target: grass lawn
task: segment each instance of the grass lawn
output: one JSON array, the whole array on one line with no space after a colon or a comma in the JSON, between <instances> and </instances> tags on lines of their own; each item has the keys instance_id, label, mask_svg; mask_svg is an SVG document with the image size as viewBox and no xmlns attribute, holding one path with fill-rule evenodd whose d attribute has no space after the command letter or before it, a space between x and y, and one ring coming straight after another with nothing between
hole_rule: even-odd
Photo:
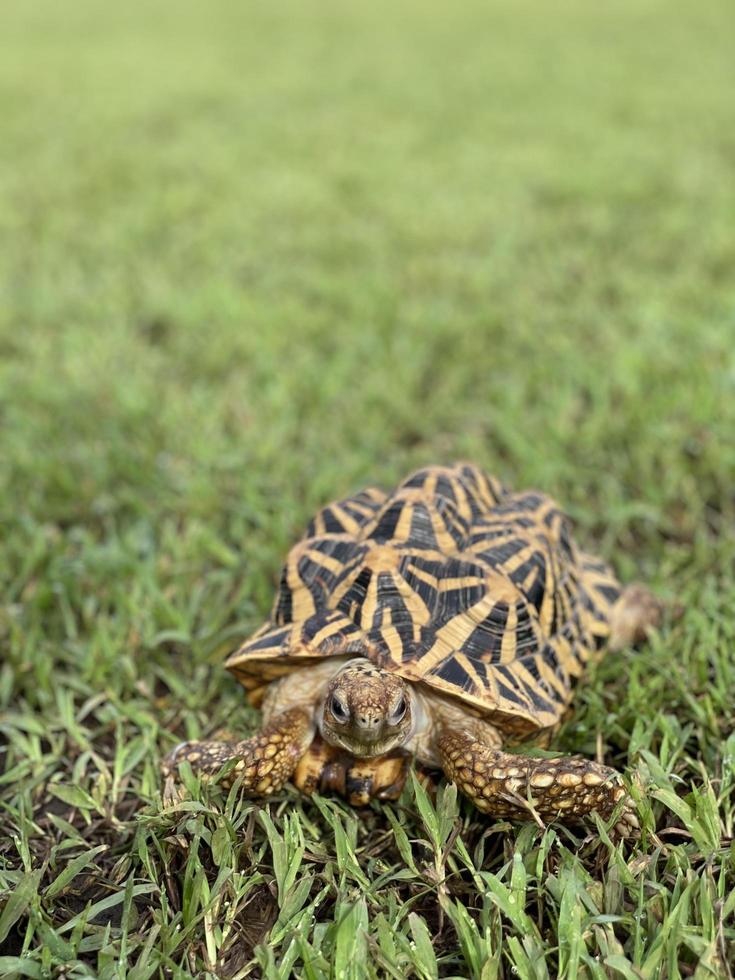
<instances>
[{"instance_id":1,"label":"grass lawn","mask_svg":"<svg viewBox=\"0 0 735 980\"><path fill-rule=\"evenodd\" d=\"M608 6L574 2L348 4L341 2L107 4L5 1L0 32L0 780L0 977L325 977L728 978L735 972L735 217L732 4L625 0ZM258 718L219 663L267 614L283 555L318 505L370 483L389 486L416 465L470 458L518 488L535 485L559 498L576 520L578 539L610 560L624 580L643 580L680 609L644 649L608 657L584 683L556 747L602 759L634 778L643 837L634 846L611 843L602 824L585 831L494 823L445 790L435 804L410 786L399 803L355 811L336 799L301 799L289 788L263 807L190 781L186 802L164 809L157 764L176 742L227 728L249 733Z\"/></svg>"}]
</instances>

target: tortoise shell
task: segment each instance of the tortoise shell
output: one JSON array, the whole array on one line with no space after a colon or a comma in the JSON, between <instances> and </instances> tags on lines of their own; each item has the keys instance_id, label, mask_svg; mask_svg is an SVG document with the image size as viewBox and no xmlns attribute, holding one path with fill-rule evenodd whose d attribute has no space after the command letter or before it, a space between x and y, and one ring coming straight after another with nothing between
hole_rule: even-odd
<instances>
[{"instance_id":1,"label":"tortoise shell","mask_svg":"<svg viewBox=\"0 0 735 980\"><path fill-rule=\"evenodd\" d=\"M607 565L579 550L570 536L568 520L551 498L537 492L512 493L472 464L451 467L427 467L412 474L390 494L371 488L321 509L287 557L270 619L225 664L247 689L252 703L259 704L269 682L318 658L348 654L363 656L425 689L462 702L471 712L487 716L504 734L525 738L556 724L568 705L574 681L610 635L610 612L621 587Z\"/></svg>"}]
</instances>

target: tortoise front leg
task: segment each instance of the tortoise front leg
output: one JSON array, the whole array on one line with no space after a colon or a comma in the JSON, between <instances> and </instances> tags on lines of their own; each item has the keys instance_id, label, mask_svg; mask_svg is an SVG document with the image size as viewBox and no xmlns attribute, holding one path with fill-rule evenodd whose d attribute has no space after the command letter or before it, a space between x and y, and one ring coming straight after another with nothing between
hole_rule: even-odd
<instances>
[{"instance_id":1,"label":"tortoise front leg","mask_svg":"<svg viewBox=\"0 0 735 980\"><path fill-rule=\"evenodd\" d=\"M306 751L313 737L313 716L302 708L292 708L277 715L255 735L242 741L194 741L182 743L167 756L162 765L164 776L172 775L180 762L187 760L197 775L208 777L215 775L228 761L237 760L235 766L223 777L222 784L227 788L240 776L244 792L251 796L267 796L279 790L293 773L300 758Z\"/></svg>"},{"instance_id":2,"label":"tortoise front leg","mask_svg":"<svg viewBox=\"0 0 735 980\"><path fill-rule=\"evenodd\" d=\"M438 739L437 747L444 772L473 802L478 809L496 816L518 820L539 818L545 822L557 819L575 823L595 810L605 819L609 818L618 803L627 796L619 774L615 770L581 758L533 758L505 753L464 731L451 732L445 729ZM627 805L614 829L622 836L634 836L639 831L638 820Z\"/></svg>"}]
</instances>

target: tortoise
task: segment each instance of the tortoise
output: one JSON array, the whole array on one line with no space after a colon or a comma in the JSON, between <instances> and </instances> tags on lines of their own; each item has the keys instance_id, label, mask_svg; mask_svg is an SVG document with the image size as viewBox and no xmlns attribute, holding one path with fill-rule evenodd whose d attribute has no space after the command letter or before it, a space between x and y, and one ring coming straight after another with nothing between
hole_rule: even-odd
<instances>
[{"instance_id":1,"label":"tortoise","mask_svg":"<svg viewBox=\"0 0 735 980\"><path fill-rule=\"evenodd\" d=\"M460 463L450 467L430 466L410 474L391 494L371 487L319 511L287 556L270 619L226 661L226 666L243 685L252 704L262 707L263 725L251 738L185 742L163 762L168 776L185 759L200 776L219 774L227 786L237 778L247 795L267 798L291 779L304 792L335 790L356 805L400 796L412 756L425 769L440 769L482 811L505 819L577 822L595 810L605 819L617 816L616 830L624 835L636 833L637 823L619 773L603 765L577 757L541 758L503 751L504 743L547 743L569 706L575 681L603 652L640 641L660 617L660 603L641 584L623 588L605 562L581 550L571 536L569 520L550 497L535 491L513 493L473 464Z\"/></svg>"}]
</instances>

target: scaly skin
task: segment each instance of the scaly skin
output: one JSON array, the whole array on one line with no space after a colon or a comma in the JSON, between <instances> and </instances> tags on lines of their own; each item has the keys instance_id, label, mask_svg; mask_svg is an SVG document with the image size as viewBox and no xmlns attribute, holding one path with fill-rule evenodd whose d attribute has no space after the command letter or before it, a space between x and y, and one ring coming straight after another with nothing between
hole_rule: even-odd
<instances>
[{"instance_id":1,"label":"scaly skin","mask_svg":"<svg viewBox=\"0 0 735 980\"><path fill-rule=\"evenodd\" d=\"M445 730L436 742L444 772L480 810L498 817L528 821L536 816L545 822L557 819L574 823L596 811L607 820L621 801L626 799L626 792L619 774L614 770L582 758L541 759L509 754L487 744L465 731L455 732ZM616 825L617 832L624 837L638 833L638 822L627 803Z\"/></svg>"},{"instance_id":2,"label":"scaly skin","mask_svg":"<svg viewBox=\"0 0 735 980\"><path fill-rule=\"evenodd\" d=\"M178 764L186 759L197 774L206 777L216 775L228 761L238 760L232 770L223 777L222 784L227 787L241 777L243 790L249 796L267 796L278 791L291 776L314 736L313 716L301 707L294 707L275 716L272 721L251 737L242 741L194 741L183 743L167 756L162 768L165 776L172 775Z\"/></svg>"}]
</instances>

